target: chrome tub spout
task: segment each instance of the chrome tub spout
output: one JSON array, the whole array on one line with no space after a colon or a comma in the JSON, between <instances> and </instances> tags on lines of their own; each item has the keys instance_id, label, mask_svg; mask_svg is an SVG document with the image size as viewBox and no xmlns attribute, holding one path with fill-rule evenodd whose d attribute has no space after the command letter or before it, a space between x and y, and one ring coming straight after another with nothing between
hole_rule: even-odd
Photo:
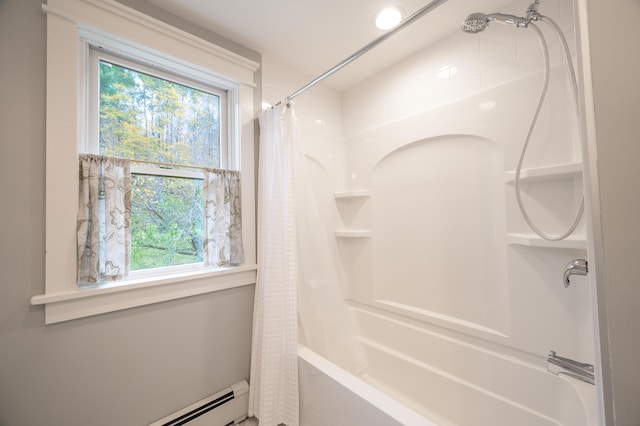
<instances>
[{"instance_id":1,"label":"chrome tub spout","mask_svg":"<svg viewBox=\"0 0 640 426\"><path fill-rule=\"evenodd\" d=\"M566 267L563 276L564 287L570 287L570 275L588 275L588 262L584 259L575 259L569 263Z\"/></svg>"},{"instance_id":2,"label":"chrome tub spout","mask_svg":"<svg viewBox=\"0 0 640 426\"><path fill-rule=\"evenodd\" d=\"M548 356L547 370L556 375L563 374L590 384L595 384L594 366L591 364L583 363L559 356L552 350Z\"/></svg>"}]
</instances>

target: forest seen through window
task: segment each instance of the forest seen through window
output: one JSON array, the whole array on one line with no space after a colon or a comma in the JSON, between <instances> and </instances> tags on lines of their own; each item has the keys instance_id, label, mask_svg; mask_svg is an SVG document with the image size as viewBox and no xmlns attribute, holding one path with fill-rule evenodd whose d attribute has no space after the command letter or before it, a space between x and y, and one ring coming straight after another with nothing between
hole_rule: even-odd
<instances>
[{"instance_id":1,"label":"forest seen through window","mask_svg":"<svg viewBox=\"0 0 640 426\"><path fill-rule=\"evenodd\" d=\"M221 96L102 60L99 64L100 91L99 154L160 163L165 165L132 164L145 167L132 168L132 228L131 269L134 270L202 262L204 210L202 174L195 169L175 167L181 165L215 168L220 167L221 133ZM190 171L190 176L181 175L177 171Z\"/></svg>"}]
</instances>

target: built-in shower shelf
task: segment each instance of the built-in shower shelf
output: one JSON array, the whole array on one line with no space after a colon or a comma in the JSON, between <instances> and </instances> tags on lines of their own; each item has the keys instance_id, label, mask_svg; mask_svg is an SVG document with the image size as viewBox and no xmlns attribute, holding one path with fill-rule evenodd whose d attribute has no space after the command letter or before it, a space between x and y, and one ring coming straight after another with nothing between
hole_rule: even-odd
<instances>
[{"instance_id":1,"label":"built-in shower shelf","mask_svg":"<svg viewBox=\"0 0 640 426\"><path fill-rule=\"evenodd\" d=\"M568 249L587 249L587 243L585 238L572 236L566 239L558 241L552 241L546 240L534 234L521 234L511 233L507 235L507 243L510 245L517 245L533 247Z\"/></svg>"},{"instance_id":2,"label":"built-in shower shelf","mask_svg":"<svg viewBox=\"0 0 640 426\"><path fill-rule=\"evenodd\" d=\"M367 189L362 190L344 191L336 191L334 194L335 199L350 199L365 198L370 197L371 191Z\"/></svg>"},{"instance_id":3,"label":"built-in shower shelf","mask_svg":"<svg viewBox=\"0 0 640 426\"><path fill-rule=\"evenodd\" d=\"M561 179L566 179L580 176L582 174L583 164L579 162L575 162L573 163L569 163L557 165L523 169L520 175L520 180L528 182ZM506 183L513 183L515 180L515 171L505 172L505 177Z\"/></svg>"},{"instance_id":4,"label":"built-in shower shelf","mask_svg":"<svg viewBox=\"0 0 640 426\"><path fill-rule=\"evenodd\" d=\"M371 238L371 230L367 229L340 229L335 231L336 237L341 238Z\"/></svg>"}]
</instances>

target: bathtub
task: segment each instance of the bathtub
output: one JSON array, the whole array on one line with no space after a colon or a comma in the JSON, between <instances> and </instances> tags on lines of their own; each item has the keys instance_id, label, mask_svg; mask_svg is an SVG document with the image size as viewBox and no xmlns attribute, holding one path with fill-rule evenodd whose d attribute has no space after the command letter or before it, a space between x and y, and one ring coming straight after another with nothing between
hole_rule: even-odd
<instances>
[{"instance_id":1,"label":"bathtub","mask_svg":"<svg viewBox=\"0 0 640 426\"><path fill-rule=\"evenodd\" d=\"M393 426L398 425L433 426L438 425L426 418L355 376L347 372L304 346L300 346L298 351L299 361L300 407L300 425L305 426L318 426L337 425L344 426L385 425Z\"/></svg>"},{"instance_id":2,"label":"bathtub","mask_svg":"<svg viewBox=\"0 0 640 426\"><path fill-rule=\"evenodd\" d=\"M541 425L594 426L598 424L594 386L563 376L556 376L546 371L545 367L434 333L417 332L407 324L364 310L356 313L363 327L364 335L359 336L368 358L367 370L357 378L303 345L299 349L300 405L301 426L324 426L328 425L353 426L374 425L378 426L477 425ZM370 328L375 328L378 339L367 335ZM432 356L424 356L424 352L429 352ZM421 357L415 351L422 351ZM447 354L439 358L437 354Z\"/></svg>"}]
</instances>

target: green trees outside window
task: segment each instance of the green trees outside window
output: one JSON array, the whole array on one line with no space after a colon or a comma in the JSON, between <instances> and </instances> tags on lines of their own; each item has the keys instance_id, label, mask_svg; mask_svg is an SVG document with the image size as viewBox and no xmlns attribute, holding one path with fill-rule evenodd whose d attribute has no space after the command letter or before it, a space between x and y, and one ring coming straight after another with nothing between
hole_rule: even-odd
<instances>
[{"instance_id":1,"label":"green trees outside window","mask_svg":"<svg viewBox=\"0 0 640 426\"><path fill-rule=\"evenodd\" d=\"M109 62L101 60L99 64L100 90L99 149L101 154L132 159L164 163L151 167L145 164L132 168L132 237L131 270L202 262L204 208L202 173L192 169L175 167L174 164L214 168L220 167L221 135L221 96Z\"/></svg>"}]
</instances>

